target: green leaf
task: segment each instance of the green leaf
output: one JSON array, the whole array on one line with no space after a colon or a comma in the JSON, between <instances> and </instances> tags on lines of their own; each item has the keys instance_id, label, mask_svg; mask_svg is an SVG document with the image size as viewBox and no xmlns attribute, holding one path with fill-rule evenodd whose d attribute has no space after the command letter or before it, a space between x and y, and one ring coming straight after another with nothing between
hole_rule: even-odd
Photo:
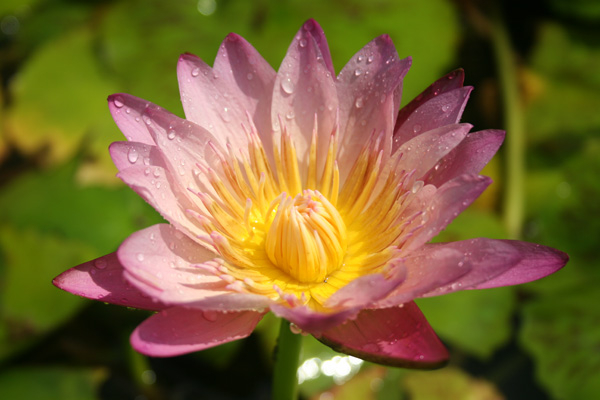
<instances>
[{"instance_id":1,"label":"green leaf","mask_svg":"<svg viewBox=\"0 0 600 400\"><path fill-rule=\"evenodd\" d=\"M444 339L463 350L480 358L486 358L490 356L509 339L511 331L510 324L511 317L515 306L514 289L510 287L485 290L469 290L457 292L437 297L418 299L417 303L436 332Z\"/></svg>"},{"instance_id":2,"label":"green leaf","mask_svg":"<svg viewBox=\"0 0 600 400\"><path fill-rule=\"evenodd\" d=\"M104 144L90 147L94 150L103 149L91 155L95 159L103 159L105 166L109 164L109 156L106 147L111 141L123 139L112 123L107 110L106 97L115 91L115 87L111 80L101 72L98 59L93 49L93 37L89 29L79 28L46 43L37 50L11 82L12 102L6 113L6 134L23 153L30 154L42 154L45 160L52 164L60 163L73 156L86 138L88 143L99 140ZM111 166L110 173L114 176L114 170Z\"/></svg>"},{"instance_id":3,"label":"green leaf","mask_svg":"<svg viewBox=\"0 0 600 400\"><path fill-rule=\"evenodd\" d=\"M0 375L0 398L7 399L66 400L96 400L98 381L102 374L96 371L83 369L49 368L22 368L8 369Z\"/></svg>"},{"instance_id":4,"label":"green leaf","mask_svg":"<svg viewBox=\"0 0 600 400\"><path fill-rule=\"evenodd\" d=\"M597 72L600 61L600 46L593 30L575 29L567 30L559 25L547 23L541 26L539 34L540 38L531 56L531 66L539 76L539 92L532 101L527 111L527 119L528 135L531 140L538 142L567 135L571 138L575 135L582 136L600 132L600 115L597 111L600 107L600 76Z\"/></svg>"},{"instance_id":5,"label":"green leaf","mask_svg":"<svg viewBox=\"0 0 600 400\"><path fill-rule=\"evenodd\" d=\"M597 355L597 351L600 347L600 310L597 306L600 302L600 293L597 289L600 280L589 282L587 287L580 287L575 291L558 295L542 297L523 308L523 328L520 335L521 342L525 349L532 354L536 361L538 380L558 399L578 400L597 398L600 391L600 359Z\"/></svg>"},{"instance_id":6,"label":"green leaf","mask_svg":"<svg viewBox=\"0 0 600 400\"><path fill-rule=\"evenodd\" d=\"M502 400L503 396L499 392L492 383L479 379L473 378L463 371L456 368L449 367L439 370L427 372L413 372L409 373L404 377L403 382L411 400L444 400L448 399L459 400L484 399L489 400Z\"/></svg>"},{"instance_id":7,"label":"green leaf","mask_svg":"<svg viewBox=\"0 0 600 400\"><path fill-rule=\"evenodd\" d=\"M0 293L0 358L25 346L62 323L75 313L83 303L81 298L60 291L51 284L53 278L68 268L92 258L96 253L93 248L77 240L66 240L53 236L41 234L31 229L21 230L5 225L0 225L0 253L2 257L2 272L4 284Z\"/></svg>"}]
</instances>

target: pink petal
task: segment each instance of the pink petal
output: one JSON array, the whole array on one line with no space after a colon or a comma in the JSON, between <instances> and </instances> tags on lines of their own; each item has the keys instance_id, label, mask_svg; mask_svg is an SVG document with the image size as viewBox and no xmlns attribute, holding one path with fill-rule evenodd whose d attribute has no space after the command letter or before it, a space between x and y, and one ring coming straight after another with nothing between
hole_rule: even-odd
<instances>
[{"instance_id":1,"label":"pink petal","mask_svg":"<svg viewBox=\"0 0 600 400\"><path fill-rule=\"evenodd\" d=\"M153 166L158 166L162 168L166 167L161 154L157 147L137 142L128 142L123 141L119 142L113 142L109 147L109 151L114 164L120 171L128 168L132 166L144 166L148 167Z\"/></svg>"},{"instance_id":2,"label":"pink petal","mask_svg":"<svg viewBox=\"0 0 600 400\"><path fill-rule=\"evenodd\" d=\"M341 182L343 183L347 175L371 133L378 135L383 134L382 145L385 154L389 154L394 123L394 119L399 105L403 79L411 65L411 59L407 58L400 60L391 39L386 34L371 41L352 58L340 72L336 83L340 105L340 125L341 138L339 155Z\"/></svg>"},{"instance_id":3,"label":"pink petal","mask_svg":"<svg viewBox=\"0 0 600 400\"><path fill-rule=\"evenodd\" d=\"M403 260L397 260L389 266L390 270L387 274L372 274L363 276L354 280L333 294L326 302L326 307L359 307L363 308L371 305L381 299L385 298L405 280L407 275L407 269L403 263Z\"/></svg>"},{"instance_id":4,"label":"pink petal","mask_svg":"<svg viewBox=\"0 0 600 400\"><path fill-rule=\"evenodd\" d=\"M321 53L328 50L322 31L315 21L309 20L302 27L291 44L277 74L273 93L272 116L272 122L275 130L273 139L278 146L283 128L290 134L296 148L302 178L306 177L308 154L314 129L317 129L317 172L323 167L328 148L330 137L336 123L336 117L338 106L338 100L334 81L334 77L326 60L330 59L330 55Z\"/></svg>"},{"instance_id":5,"label":"pink petal","mask_svg":"<svg viewBox=\"0 0 600 400\"><path fill-rule=\"evenodd\" d=\"M245 108L241 108L238 103L233 97L238 93L239 89L232 90L227 85L227 81L221 82L219 74L207 65L199 58L190 54L185 54L180 57L177 70L181 97L186 119L199 125L206 130L214 133L218 144L224 147L229 143L236 149L247 149L247 137L241 128L240 122L248 121Z\"/></svg>"},{"instance_id":6,"label":"pink petal","mask_svg":"<svg viewBox=\"0 0 600 400\"><path fill-rule=\"evenodd\" d=\"M211 311L191 310L179 307L161 311L147 319L135 329L130 338L132 346L140 353L154 357L170 357L202 350L232 341L244 338L250 335L262 317L261 313L251 311L222 313Z\"/></svg>"},{"instance_id":7,"label":"pink petal","mask_svg":"<svg viewBox=\"0 0 600 400\"><path fill-rule=\"evenodd\" d=\"M200 126L178 117L159 107L152 106L145 109L144 116L149 132L155 141L171 174L179 184L180 190L187 196L191 196L188 190L192 188L194 192L212 192L212 187L204 173L199 173L198 164L208 168L219 164L220 162L214 149L224 154L224 150L218 146L217 138ZM215 170L220 174L220 167Z\"/></svg>"},{"instance_id":8,"label":"pink petal","mask_svg":"<svg viewBox=\"0 0 600 400\"><path fill-rule=\"evenodd\" d=\"M193 217L187 214L186 210L195 209L199 206L188 197L192 194L183 190L178 182L174 179L169 171L158 166L133 166L118 173L117 176L122 180L155 209L168 221L190 237L195 238L206 233L203 229Z\"/></svg>"},{"instance_id":9,"label":"pink petal","mask_svg":"<svg viewBox=\"0 0 600 400\"><path fill-rule=\"evenodd\" d=\"M312 19L309 19L304 23L303 28L307 33L311 35L315 42L323 59L323 61L327 67L332 76L335 76L335 72L327 41L323 30L316 20Z\"/></svg>"},{"instance_id":10,"label":"pink petal","mask_svg":"<svg viewBox=\"0 0 600 400\"><path fill-rule=\"evenodd\" d=\"M151 104L147 101L128 94L114 94L108 97L108 101L109 109L117 125L128 141L138 142L149 145L154 145L154 142L146 128L142 120L142 115L147 106Z\"/></svg>"},{"instance_id":11,"label":"pink petal","mask_svg":"<svg viewBox=\"0 0 600 400\"><path fill-rule=\"evenodd\" d=\"M413 177L417 180L422 180L423 175L437 164L441 158L448 154L453 149L466 137L472 125L468 124L454 124L443 126L426 132L411 139L398 148L398 154L402 154L399 166L406 171L415 170Z\"/></svg>"},{"instance_id":12,"label":"pink petal","mask_svg":"<svg viewBox=\"0 0 600 400\"><path fill-rule=\"evenodd\" d=\"M454 149L443 158L434 168L429 171L424 179L425 182L439 187L444 183L462 174L478 174L489 161L497 151L504 140L505 132L498 130L486 130L468 134L464 140Z\"/></svg>"},{"instance_id":13,"label":"pink petal","mask_svg":"<svg viewBox=\"0 0 600 400\"><path fill-rule=\"evenodd\" d=\"M472 289L482 289L520 284L536 280L551 274L563 267L568 262L568 255L555 249L537 244L511 240L499 240L479 238L464 241L445 243L428 244L422 251L436 251L442 248L456 249L465 255L465 261L472 265L472 271L448 286L442 287L435 291L430 292L425 296L432 296L457 290Z\"/></svg>"},{"instance_id":14,"label":"pink petal","mask_svg":"<svg viewBox=\"0 0 600 400\"><path fill-rule=\"evenodd\" d=\"M213 71L219 75L220 85L226 89L233 107L249 113L252 119L267 153L271 152L272 148L271 104L274 84L276 76L276 72L246 40L240 36L232 33L227 36L220 47L214 65ZM247 122L245 115L242 121Z\"/></svg>"},{"instance_id":15,"label":"pink petal","mask_svg":"<svg viewBox=\"0 0 600 400\"><path fill-rule=\"evenodd\" d=\"M460 69L454 71L439 79L399 111L394 130L394 142L392 148L393 152L408 140L418 134L434 128L448 124L458 123L472 87L463 88L464 71ZM431 100L439 96L442 100L436 100L425 106ZM429 121L430 116L433 120ZM445 95L450 92L454 93Z\"/></svg>"},{"instance_id":16,"label":"pink petal","mask_svg":"<svg viewBox=\"0 0 600 400\"><path fill-rule=\"evenodd\" d=\"M347 308L327 313L315 311L305 306L290 307L279 304L273 304L269 308L274 314L293 323L304 331L314 334L318 334L342 323L350 318L352 318L360 311L360 307Z\"/></svg>"},{"instance_id":17,"label":"pink petal","mask_svg":"<svg viewBox=\"0 0 600 400\"><path fill-rule=\"evenodd\" d=\"M433 194L427 207L422 209L426 211L421 220L422 226L402 247L402 255L406 255L409 252L417 249L435 236L443 229L457 216L473 202L491 183L491 179L484 176L465 174L451 180L443 185ZM433 185L427 185L426 188Z\"/></svg>"},{"instance_id":18,"label":"pink petal","mask_svg":"<svg viewBox=\"0 0 600 400\"><path fill-rule=\"evenodd\" d=\"M335 350L377 363L391 366L417 368L434 368L441 367L450 356L423 315L414 302L409 302L400 307L372 310L362 310L355 320L350 320L323 333L318 339Z\"/></svg>"},{"instance_id":19,"label":"pink petal","mask_svg":"<svg viewBox=\"0 0 600 400\"><path fill-rule=\"evenodd\" d=\"M404 282L400 285L384 299L377 303L377 308L386 308L409 302L419 297L440 287L446 286L456 281L470 272L474 267L466 260L463 252L453 248L443 247L437 247L433 248L426 244L416 251L412 252L403 259L408 274Z\"/></svg>"},{"instance_id":20,"label":"pink petal","mask_svg":"<svg viewBox=\"0 0 600 400\"><path fill-rule=\"evenodd\" d=\"M228 283L218 276L217 269L223 264L216 254L208 250L167 224L155 225L133 234L123 242L117 253L126 271L125 276L133 285L152 297L166 304L208 309L233 310L261 309L269 305L270 301L267 297L245 293L233 292L227 288Z\"/></svg>"},{"instance_id":21,"label":"pink petal","mask_svg":"<svg viewBox=\"0 0 600 400\"><path fill-rule=\"evenodd\" d=\"M53 283L56 287L76 295L113 304L149 310L159 310L165 308L162 304L141 292L126 281L123 275L123 268L114 252L107 255L85 263L65 271L54 279Z\"/></svg>"}]
</instances>

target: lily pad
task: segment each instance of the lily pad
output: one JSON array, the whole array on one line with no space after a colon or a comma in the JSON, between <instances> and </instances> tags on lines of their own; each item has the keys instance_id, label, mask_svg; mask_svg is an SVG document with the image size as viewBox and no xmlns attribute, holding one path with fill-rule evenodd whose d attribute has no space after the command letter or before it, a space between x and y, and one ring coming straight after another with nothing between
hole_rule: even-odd
<instances>
[{"instance_id":1,"label":"lily pad","mask_svg":"<svg viewBox=\"0 0 600 400\"><path fill-rule=\"evenodd\" d=\"M474 356L484 359L490 356L509 339L511 332L511 319L515 306L514 288L509 287L484 290L470 290L457 292L442 296L430 298L418 299L417 303L436 332L443 339Z\"/></svg>"},{"instance_id":2,"label":"lily pad","mask_svg":"<svg viewBox=\"0 0 600 400\"><path fill-rule=\"evenodd\" d=\"M523 328L520 335L520 340L525 349L535 357L537 378L557 399L595 399L600 391L600 357L597 350L600 346L600 311L597 306L600 302L600 293L597 288L600 281L596 280L595 283L589 282L588 286L573 292L558 295L542 297L523 308Z\"/></svg>"}]
</instances>

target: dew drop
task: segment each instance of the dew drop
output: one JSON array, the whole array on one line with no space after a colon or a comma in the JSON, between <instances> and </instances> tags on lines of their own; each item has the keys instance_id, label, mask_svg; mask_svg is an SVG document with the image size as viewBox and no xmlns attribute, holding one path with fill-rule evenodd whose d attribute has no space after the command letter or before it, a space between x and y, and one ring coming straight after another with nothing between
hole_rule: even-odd
<instances>
[{"instance_id":1,"label":"dew drop","mask_svg":"<svg viewBox=\"0 0 600 400\"><path fill-rule=\"evenodd\" d=\"M368 64L372 63L374 59L374 58L371 54L369 57L368 55L367 62Z\"/></svg>"},{"instance_id":2,"label":"dew drop","mask_svg":"<svg viewBox=\"0 0 600 400\"><path fill-rule=\"evenodd\" d=\"M307 44L307 40L305 39L301 39L299 42L300 47L304 48L304 46L305 48Z\"/></svg>"},{"instance_id":3,"label":"dew drop","mask_svg":"<svg viewBox=\"0 0 600 400\"><path fill-rule=\"evenodd\" d=\"M294 117L295 116L293 111L289 111L286 115L286 119L288 120L292 120Z\"/></svg>"},{"instance_id":4,"label":"dew drop","mask_svg":"<svg viewBox=\"0 0 600 400\"><path fill-rule=\"evenodd\" d=\"M302 332L301 328L300 328L296 325L292 323L290 325L290 331L294 334L301 334Z\"/></svg>"},{"instance_id":5,"label":"dew drop","mask_svg":"<svg viewBox=\"0 0 600 400\"><path fill-rule=\"evenodd\" d=\"M412 188L411 191L412 193L416 193L424 186L424 182L419 180L414 183Z\"/></svg>"},{"instance_id":6,"label":"dew drop","mask_svg":"<svg viewBox=\"0 0 600 400\"><path fill-rule=\"evenodd\" d=\"M422 128L421 125L417 124L415 124L413 128L413 132L416 133L420 132Z\"/></svg>"},{"instance_id":7,"label":"dew drop","mask_svg":"<svg viewBox=\"0 0 600 400\"><path fill-rule=\"evenodd\" d=\"M356 108L361 108L363 105L363 98L361 95L360 97L356 98L355 105Z\"/></svg>"},{"instance_id":8,"label":"dew drop","mask_svg":"<svg viewBox=\"0 0 600 400\"><path fill-rule=\"evenodd\" d=\"M384 94L383 93L380 97L380 103L384 103L386 99L386 95Z\"/></svg>"},{"instance_id":9,"label":"dew drop","mask_svg":"<svg viewBox=\"0 0 600 400\"><path fill-rule=\"evenodd\" d=\"M354 72L355 77L356 76L360 76L362 73L363 72L361 68L357 68Z\"/></svg>"},{"instance_id":10,"label":"dew drop","mask_svg":"<svg viewBox=\"0 0 600 400\"><path fill-rule=\"evenodd\" d=\"M286 93L289 94L293 93L294 89L294 85L291 80L290 78L284 78L286 79L282 80L281 85L282 90Z\"/></svg>"},{"instance_id":11,"label":"dew drop","mask_svg":"<svg viewBox=\"0 0 600 400\"><path fill-rule=\"evenodd\" d=\"M167 138L170 140L173 140L176 136L176 132L173 130L169 130L167 134Z\"/></svg>"},{"instance_id":12,"label":"dew drop","mask_svg":"<svg viewBox=\"0 0 600 400\"><path fill-rule=\"evenodd\" d=\"M443 105L442 107L442 111L444 112L448 112L450 108L450 106L448 105Z\"/></svg>"},{"instance_id":13,"label":"dew drop","mask_svg":"<svg viewBox=\"0 0 600 400\"><path fill-rule=\"evenodd\" d=\"M94 262L94 266L99 269L104 269L107 267L107 263L105 259L98 259Z\"/></svg>"},{"instance_id":14,"label":"dew drop","mask_svg":"<svg viewBox=\"0 0 600 400\"><path fill-rule=\"evenodd\" d=\"M364 60L364 56L360 55L357 57L357 61L360 62L362 62Z\"/></svg>"},{"instance_id":15,"label":"dew drop","mask_svg":"<svg viewBox=\"0 0 600 400\"><path fill-rule=\"evenodd\" d=\"M198 68L193 68L191 72L191 74L193 77L197 77L199 75L200 71L200 69Z\"/></svg>"},{"instance_id":16,"label":"dew drop","mask_svg":"<svg viewBox=\"0 0 600 400\"><path fill-rule=\"evenodd\" d=\"M128 151L128 155L127 155L129 163L135 164L137 161L139 157L139 154L136 149L132 147Z\"/></svg>"},{"instance_id":17,"label":"dew drop","mask_svg":"<svg viewBox=\"0 0 600 400\"><path fill-rule=\"evenodd\" d=\"M144 259L144 255L142 253L138 253L136 257L138 261L142 262Z\"/></svg>"},{"instance_id":18,"label":"dew drop","mask_svg":"<svg viewBox=\"0 0 600 400\"><path fill-rule=\"evenodd\" d=\"M203 312L203 316L207 321L212 322L216 321L218 317L218 313L216 311L208 310L204 310Z\"/></svg>"},{"instance_id":19,"label":"dew drop","mask_svg":"<svg viewBox=\"0 0 600 400\"><path fill-rule=\"evenodd\" d=\"M248 73L246 77L247 77L247 80L252 80L254 76L252 73Z\"/></svg>"},{"instance_id":20,"label":"dew drop","mask_svg":"<svg viewBox=\"0 0 600 400\"><path fill-rule=\"evenodd\" d=\"M153 172L153 176L157 178L160 176L160 171L157 167Z\"/></svg>"},{"instance_id":21,"label":"dew drop","mask_svg":"<svg viewBox=\"0 0 600 400\"><path fill-rule=\"evenodd\" d=\"M231 119L229 112L229 109L226 107L225 106L223 110L224 112L222 114L222 118L225 122L229 122Z\"/></svg>"},{"instance_id":22,"label":"dew drop","mask_svg":"<svg viewBox=\"0 0 600 400\"><path fill-rule=\"evenodd\" d=\"M122 108L124 105L121 98L119 97L115 97L113 101L114 105L118 108Z\"/></svg>"}]
</instances>

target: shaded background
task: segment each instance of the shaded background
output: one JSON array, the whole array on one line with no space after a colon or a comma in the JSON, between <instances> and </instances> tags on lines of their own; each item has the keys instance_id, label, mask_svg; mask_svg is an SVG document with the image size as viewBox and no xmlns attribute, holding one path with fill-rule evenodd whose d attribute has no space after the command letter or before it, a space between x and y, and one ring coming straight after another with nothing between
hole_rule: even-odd
<instances>
[{"instance_id":1,"label":"shaded background","mask_svg":"<svg viewBox=\"0 0 600 400\"><path fill-rule=\"evenodd\" d=\"M507 115L502 106L503 87L491 33L503 26L509 33L516 69L511 84L517 85L526 143L525 211L520 237L569 252L571 260L566 269L539 282L510 288L462 292L418 302L452 354L449 366L429 373L379 367L337 354L307 336L300 373L302 396L306 399L600 399L600 264L597 250L600 232L600 2L593 0L499 1L503 19L491 25L489 1L409 0L344 1L142 0L135 1L3 0L0 8L0 399L268 399L277 322L268 316L250 338L195 354L163 360L146 358L131 351L127 336L148 313L87 301L60 291L50 284L52 278L69 267L114 250L132 232L162 220L156 213L117 179L106 149L110 142L123 139L110 117L105 100L110 93L125 92L150 100L182 116L175 69L179 54L193 52L211 64L221 40L231 31L244 35L276 69L296 31L307 18L316 18L326 31L336 71L371 38L388 32L402 57L413 56L413 66L405 80L403 105L441 75L461 66L466 70L466 84L476 86L462 120L475 124L475 130L505 127ZM457 240L481 236L507 238L503 200L506 187L506 166L512 162L505 147L483 172L496 181L481 198L444 231L439 240Z\"/></svg>"}]
</instances>

